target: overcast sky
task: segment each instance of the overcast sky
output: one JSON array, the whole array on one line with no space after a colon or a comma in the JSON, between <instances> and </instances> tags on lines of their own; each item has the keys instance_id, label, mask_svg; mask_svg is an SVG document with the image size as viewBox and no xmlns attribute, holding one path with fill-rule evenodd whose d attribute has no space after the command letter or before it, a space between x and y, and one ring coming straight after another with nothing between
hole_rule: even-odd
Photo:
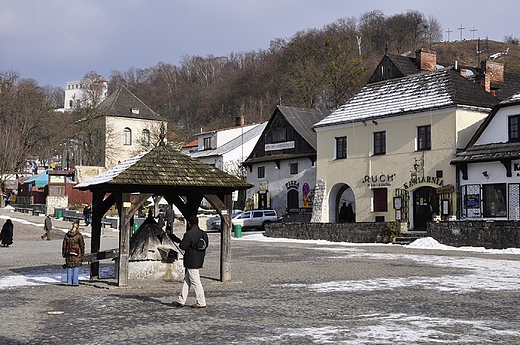
<instances>
[{"instance_id":1,"label":"overcast sky","mask_svg":"<svg viewBox=\"0 0 520 345\"><path fill-rule=\"evenodd\" d=\"M359 17L364 13L377 9L382 11L387 16L412 10L420 11L427 17L432 14L443 26L444 41L448 39L446 31L451 29L450 40L459 40L462 31L463 39L484 38L500 41L507 35L520 37L518 16L520 5L519 0L440 0L416 1L402 0L398 2L383 0L192 0L185 1L169 0L0 0L0 71L15 70L24 78L34 78L39 84L65 87L67 81L80 80L88 71L95 71L107 78L112 70L127 71L130 67L145 68L153 66L162 61L178 65L183 55L225 56L233 52L243 52L268 49L271 40L278 38L290 38L298 31L313 28L320 28L341 18Z\"/></svg>"}]
</instances>

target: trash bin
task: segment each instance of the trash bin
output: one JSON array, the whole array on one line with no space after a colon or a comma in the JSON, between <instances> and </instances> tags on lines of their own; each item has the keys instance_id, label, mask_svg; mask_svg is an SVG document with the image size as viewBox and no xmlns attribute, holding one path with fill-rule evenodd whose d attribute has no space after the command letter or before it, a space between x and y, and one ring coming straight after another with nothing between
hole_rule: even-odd
<instances>
[{"instance_id":1,"label":"trash bin","mask_svg":"<svg viewBox=\"0 0 520 345\"><path fill-rule=\"evenodd\" d=\"M238 238L242 237L242 226L238 224L236 225L234 225L234 233L236 238Z\"/></svg>"},{"instance_id":2,"label":"trash bin","mask_svg":"<svg viewBox=\"0 0 520 345\"><path fill-rule=\"evenodd\" d=\"M63 216L63 212L62 210L58 210L57 213L56 217L57 219L61 219Z\"/></svg>"}]
</instances>

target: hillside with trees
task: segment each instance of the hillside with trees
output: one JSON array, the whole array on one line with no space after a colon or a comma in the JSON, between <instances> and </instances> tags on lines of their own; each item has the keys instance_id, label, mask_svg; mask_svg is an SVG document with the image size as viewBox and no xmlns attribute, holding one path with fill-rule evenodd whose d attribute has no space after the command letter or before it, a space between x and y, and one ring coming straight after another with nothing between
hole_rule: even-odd
<instances>
[{"instance_id":1,"label":"hillside with trees","mask_svg":"<svg viewBox=\"0 0 520 345\"><path fill-rule=\"evenodd\" d=\"M268 119L277 104L300 107L314 107L324 109L334 109L343 103L363 86L384 54L407 55L412 56L417 48L436 50L439 63L452 66L457 59L458 65L475 66L493 54L508 51L497 60L505 63L507 72L520 72L520 47L516 38L506 36L504 43L483 39L458 42L440 42L442 35L441 24L435 19L416 11L412 11L387 17L379 10L364 13L358 18L343 18L320 29L309 29L298 32L289 39L273 39L268 49L248 52L232 53L225 57L205 56L184 56L179 66L162 62L145 69L132 68L126 71L112 71L109 80L109 94L120 85L125 85L138 97L169 121L169 127L178 141L189 141L194 132L216 129L234 125L236 116L244 116L246 123L261 122ZM478 42L480 54L476 54Z\"/></svg>"},{"instance_id":2,"label":"hillside with trees","mask_svg":"<svg viewBox=\"0 0 520 345\"><path fill-rule=\"evenodd\" d=\"M367 81L384 54L413 56L416 49L422 48L437 51L437 62L444 65L478 66L479 62L497 54L496 61L504 62L506 71L520 74L520 51L519 40L513 36L504 37L504 42L489 41L488 39L442 42L442 25L433 17L414 11L388 16L377 10L354 17L340 19L319 29L305 29L288 38L274 38L267 49L247 52L233 52L226 56L184 56L178 65L164 62L144 69L131 68L126 71L112 71L108 79L109 94L123 84L146 104L168 121L168 140L183 142L193 140L193 133L234 126L236 116L244 116L246 124L267 121L277 105L335 109L356 93ZM0 161L0 174L20 171L28 158L47 162L61 150L60 146L78 133L77 120L87 118L88 109L71 114L56 113L52 110L63 105L64 90L46 86L41 88L35 80L21 78L17 73L0 71L0 127L4 133ZM88 72L85 77L96 78L96 72Z\"/></svg>"}]
</instances>

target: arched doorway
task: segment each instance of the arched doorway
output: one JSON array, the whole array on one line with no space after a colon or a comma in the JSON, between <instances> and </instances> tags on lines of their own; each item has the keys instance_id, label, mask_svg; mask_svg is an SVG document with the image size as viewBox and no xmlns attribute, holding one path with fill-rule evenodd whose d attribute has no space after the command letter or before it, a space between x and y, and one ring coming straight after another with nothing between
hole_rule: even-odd
<instances>
[{"instance_id":1,"label":"arched doorway","mask_svg":"<svg viewBox=\"0 0 520 345\"><path fill-rule=\"evenodd\" d=\"M416 189L413 193L412 199L413 203L413 230L426 230L427 222L432 220L434 216L439 214L439 207L438 196L436 192L436 188L426 186Z\"/></svg>"},{"instance_id":2,"label":"arched doorway","mask_svg":"<svg viewBox=\"0 0 520 345\"><path fill-rule=\"evenodd\" d=\"M329 222L342 222L344 221L355 222L356 205L355 204L355 196L352 190L349 185L345 184L337 184L331 189L329 203ZM351 214L349 214L347 219L340 219L340 212L343 205L350 210Z\"/></svg>"}]
</instances>

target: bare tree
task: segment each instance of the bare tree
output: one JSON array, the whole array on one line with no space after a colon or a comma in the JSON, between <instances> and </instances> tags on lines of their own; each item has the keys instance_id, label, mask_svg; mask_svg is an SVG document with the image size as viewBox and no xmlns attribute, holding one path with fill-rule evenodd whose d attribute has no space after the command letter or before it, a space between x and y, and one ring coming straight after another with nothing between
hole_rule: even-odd
<instances>
[{"instance_id":1,"label":"bare tree","mask_svg":"<svg viewBox=\"0 0 520 345\"><path fill-rule=\"evenodd\" d=\"M0 181L3 187L8 175L15 174L23 170L29 155L38 158L39 150L51 137L56 135L53 126L49 125L54 114L52 107L47 101L45 93L33 79L20 79L18 73L10 71L11 72L0 72L0 158ZM3 196L0 196L0 204L4 203Z\"/></svg>"}]
</instances>

